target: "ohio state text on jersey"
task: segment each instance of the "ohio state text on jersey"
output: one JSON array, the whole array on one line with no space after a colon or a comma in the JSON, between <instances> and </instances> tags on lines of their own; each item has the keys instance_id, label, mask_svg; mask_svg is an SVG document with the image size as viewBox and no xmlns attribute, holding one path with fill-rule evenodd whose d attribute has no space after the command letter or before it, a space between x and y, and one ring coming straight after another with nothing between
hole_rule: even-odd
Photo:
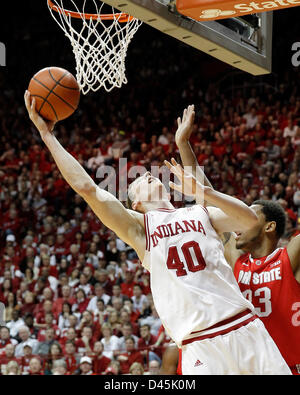
<instances>
[{"instance_id":1,"label":"ohio state text on jersey","mask_svg":"<svg viewBox=\"0 0 300 395\"><path fill-rule=\"evenodd\" d=\"M243 294L254 306L257 314L263 322L293 373L300 373L300 284L295 280L286 248L278 248L271 255L261 258L255 259L248 253L241 256L235 264L234 273Z\"/></svg>"},{"instance_id":2,"label":"ohio state text on jersey","mask_svg":"<svg viewBox=\"0 0 300 395\"><path fill-rule=\"evenodd\" d=\"M162 209L150 211L144 216L146 237L146 250L143 265L151 274L151 289L155 305L163 325L171 338L180 347L182 340L189 338L192 332L196 332L210 327L247 309L254 311L252 304L244 298L234 277L233 273L224 256L222 243L216 232L212 226L206 209L198 204L192 207L177 209Z\"/></svg>"}]
</instances>

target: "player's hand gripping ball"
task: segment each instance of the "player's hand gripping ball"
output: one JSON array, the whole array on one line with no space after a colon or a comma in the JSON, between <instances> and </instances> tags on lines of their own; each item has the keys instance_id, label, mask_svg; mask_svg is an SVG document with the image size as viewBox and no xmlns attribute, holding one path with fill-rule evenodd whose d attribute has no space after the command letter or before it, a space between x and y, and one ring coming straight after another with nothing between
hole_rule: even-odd
<instances>
[{"instance_id":1,"label":"player's hand gripping ball","mask_svg":"<svg viewBox=\"0 0 300 395\"><path fill-rule=\"evenodd\" d=\"M36 109L39 115L46 120L56 122L60 121L67 118L73 114L78 107L80 99L80 88L74 76L67 70L57 67L49 67L39 71L39 72L32 77L28 89L32 98L35 98L36 104Z\"/></svg>"}]
</instances>

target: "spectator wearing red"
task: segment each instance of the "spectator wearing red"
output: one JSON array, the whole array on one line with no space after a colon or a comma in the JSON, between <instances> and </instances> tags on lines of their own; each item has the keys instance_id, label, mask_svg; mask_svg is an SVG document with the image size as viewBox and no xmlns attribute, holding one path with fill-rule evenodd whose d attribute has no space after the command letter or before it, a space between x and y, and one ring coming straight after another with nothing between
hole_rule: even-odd
<instances>
[{"instance_id":1,"label":"spectator wearing red","mask_svg":"<svg viewBox=\"0 0 300 395\"><path fill-rule=\"evenodd\" d=\"M120 363L121 371L122 374L128 374L130 369L130 367L134 362L138 362L142 364L143 366L144 362L144 358L141 352L135 349L135 342L133 338L131 337L128 338L127 338L125 343L126 345L126 352L123 353L116 357L117 361L121 362Z\"/></svg>"},{"instance_id":2,"label":"spectator wearing red","mask_svg":"<svg viewBox=\"0 0 300 395\"><path fill-rule=\"evenodd\" d=\"M3 353L6 346L6 345L11 344L16 345L17 343L18 342L14 339L11 339L10 336L10 332L8 328L4 326L0 328L0 355Z\"/></svg>"},{"instance_id":3,"label":"spectator wearing red","mask_svg":"<svg viewBox=\"0 0 300 395\"><path fill-rule=\"evenodd\" d=\"M150 325L146 324L141 326L140 331L141 337L138 342L138 349L140 350L144 357L147 362L147 365L149 365L149 362L155 360L161 363L162 353L162 349L158 343L157 340L158 340L155 336L151 334L150 329Z\"/></svg>"},{"instance_id":4,"label":"spectator wearing red","mask_svg":"<svg viewBox=\"0 0 300 395\"><path fill-rule=\"evenodd\" d=\"M44 373L40 359L36 357L34 357L30 360L29 367L28 375L44 375Z\"/></svg>"},{"instance_id":5,"label":"spectator wearing red","mask_svg":"<svg viewBox=\"0 0 300 395\"><path fill-rule=\"evenodd\" d=\"M20 359L20 364L22 372L22 374L28 374L28 373L30 369L29 364L30 366L30 361L35 355L32 354L32 348L30 344L25 344L23 348L23 352L24 354Z\"/></svg>"},{"instance_id":6,"label":"spectator wearing red","mask_svg":"<svg viewBox=\"0 0 300 395\"><path fill-rule=\"evenodd\" d=\"M13 287L12 280L8 278L3 281L3 282L0 286L0 302L7 304L7 298L9 294L13 292Z\"/></svg>"},{"instance_id":7,"label":"spectator wearing red","mask_svg":"<svg viewBox=\"0 0 300 395\"><path fill-rule=\"evenodd\" d=\"M46 299L44 295L44 291L49 288L51 292L50 291L48 300L52 300L53 295L50 287L50 284L47 278L45 277L38 277L38 278L34 287L34 292L38 301L40 302L36 307L35 314L38 312L43 310L43 301Z\"/></svg>"},{"instance_id":8,"label":"spectator wearing red","mask_svg":"<svg viewBox=\"0 0 300 395\"><path fill-rule=\"evenodd\" d=\"M87 298L85 293L83 289L78 289L78 290L75 295L76 302L72 305L72 311L74 312L81 313L81 314L85 311L87 307L89 302L89 298Z\"/></svg>"},{"instance_id":9,"label":"spectator wearing red","mask_svg":"<svg viewBox=\"0 0 300 395\"><path fill-rule=\"evenodd\" d=\"M101 326L99 322L100 321L94 321L94 317L92 313L92 312L88 311L88 310L83 312L82 317L77 329L78 332L82 332L85 327L89 327L91 329L92 335L92 340L93 342L98 341L101 335Z\"/></svg>"},{"instance_id":10,"label":"spectator wearing red","mask_svg":"<svg viewBox=\"0 0 300 395\"><path fill-rule=\"evenodd\" d=\"M79 363L79 359L76 353L76 346L73 340L67 340L65 344L64 357L67 367L67 372L69 375L73 375L78 369Z\"/></svg>"},{"instance_id":11,"label":"spectator wearing red","mask_svg":"<svg viewBox=\"0 0 300 395\"><path fill-rule=\"evenodd\" d=\"M46 320L46 314L49 313L53 313L53 304L51 300L45 300L43 303L43 309L42 311L37 313L35 319L34 323L35 327L44 329L47 327ZM53 324L57 325L57 321L56 319L53 314L53 317Z\"/></svg>"},{"instance_id":12,"label":"spectator wearing red","mask_svg":"<svg viewBox=\"0 0 300 395\"><path fill-rule=\"evenodd\" d=\"M29 313L29 314L33 314L36 306L34 293L30 292L31 291L26 291L24 299L24 302L20 310L21 316L24 316Z\"/></svg>"},{"instance_id":13,"label":"spectator wearing red","mask_svg":"<svg viewBox=\"0 0 300 395\"><path fill-rule=\"evenodd\" d=\"M212 144L213 154L218 158L220 158L225 154L226 150L226 146L224 143L224 141L220 133L216 132L215 135L215 140Z\"/></svg>"},{"instance_id":14,"label":"spectator wearing red","mask_svg":"<svg viewBox=\"0 0 300 395\"><path fill-rule=\"evenodd\" d=\"M64 235L62 234L58 234L56 237L56 241L53 250L53 254L55 254L56 258L60 260L62 257L63 256L67 256L69 252L70 243L66 240Z\"/></svg>"},{"instance_id":15,"label":"spectator wearing red","mask_svg":"<svg viewBox=\"0 0 300 395\"><path fill-rule=\"evenodd\" d=\"M140 313L135 311L134 312L133 305L133 301L130 299L128 299L124 301L124 308L128 311L130 318L131 323L136 323L140 316Z\"/></svg>"},{"instance_id":16,"label":"spectator wearing red","mask_svg":"<svg viewBox=\"0 0 300 395\"><path fill-rule=\"evenodd\" d=\"M77 344L79 353L82 354L92 355L92 350L94 345L92 328L87 326L85 328L84 326L81 332L81 336L78 340Z\"/></svg>"},{"instance_id":17,"label":"spectator wearing red","mask_svg":"<svg viewBox=\"0 0 300 395\"><path fill-rule=\"evenodd\" d=\"M25 275L23 279L21 280L23 281L27 284L28 288L29 291L33 292L36 282L35 278L34 277L34 272L32 268L28 267L25 270Z\"/></svg>"},{"instance_id":18,"label":"spectator wearing red","mask_svg":"<svg viewBox=\"0 0 300 395\"><path fill-rule=\"evenodd\" d=\"M124 323L125 324L130 324L132 328L132 333L137 336L138 334L139 336L139 327L136 321L137 320L131 320L131 316L129 311L128 310L128 309L123 307L120 312L120 323L123 328Z\"/></svg>"},{"instance_id":19,"label":"spectator wearing red","mask_svg":"<svg viewBox=\"0 0 300 395\"><path fill-rule=\"evenodd\" d=\"M89 225L87 221L82 221L80 225L80 232L82 236L82 240L89 243L92 237L92 234L90 230Z\"/></svg>"},{"instance_id":20,"label":"spectator wearing red","mask_svg":"<svg viewBox=\"0 0 300 395\"><path fill-rule=\"evenodd\" d=\"M39 274L40 276L43 275L43 271L46 267L48 270L48 275L53 277L58 278L58 271L56 267L57 266L51 266L50 263L50 256L45 254L44 253L41 257L41 264Z\"/></svg>"},{"instance_id":21,"label":"spectator wearing red","mask_svg":"<svg viewBox=\"0 0 300 395\"><path fill-rule=\"evenodd\" d=\"M64 303L67 303L71 305L71 306L75 303L76 299L72 296L71 287L68 285L63 285L61 289L62 295L60 298L56 298L53 303L53 312L58 316L61 312L62 314L62 307Z\"/></svg>"},{"instance_id":22,"label":"spectator wearing red","mask_svg":"<svg viewBox=\"0 0 300 395\"><path fill-rule=\"evenodd\" d=\"M135 280L134 279L135 272L133 270L129 269L127 269L125 273L125 278L124 282L121 283L121 292L122 294L128 296L126 297L132 298L133 294L133 289L136 284Z\"/></svg>"},{"instance_id":23,"label":"spectator wearing red","mask_svg":"<svg viewBox=\"0 0 300 395\"><path fill-rule=\"evenodd\" d=\"M94 276L98 284L99 283L100 283L104 289L106 294L110 296L112 295L112 288L113 284L109 278L109 276L107 270L103 269L98 269L97 271L96 269Z\"/></svg>"},{"instance_id":24,"label":"spectator wearing red","mask_svg":"<svg viewBox=\"0 0 300 395\"><path fill-rule=\"evenodd\" d=\"M64 351L65 350L65 346L68 341L72 341L74 343L75 347L75 351L77 352L79 341L79 340L77 337L77 333L75 329L75 328L72 327L68 329L67 330L60 338L59 341Z\"/></svg>"},{"instance_id":25,"label":"spectator wearing red","mask_svg":"<svg viewBox=\"0 0 300 395\"><path fill-rule=\"evenodd\" d=\"M79 253L84 254L87 252L88 247L87 242L86 243L83 239L83 236L81 232L79 231L75 233L75 238L74 243L78 246L79 250Z\"/></svg>"},{"instance_id":26,"label":"spectator wearing red","mask_svg":"<svg viewBox=\"0 0 300 395\"><path fill-rule=\"evenodd\" d=\"M108 367L111 361L111 359L107 358L103 353L103 345L101 341L97 341L94 343L93 352L93 370L97 375L103 374Z\"/></svg>"},{"instance_id":27,"label":"spectator wearing red","mask_svg":"<svg viewBox=\"0 0 300 395\"><path fill-rule=\"evenodd\" d=\"M19 364L20 360L19 359L15 357L15 347L12 343L8 344L3 348L4 352L0 354L0 374L4 374L7 364L11 361L17 361Z\"/></svg>"}]
</instances>

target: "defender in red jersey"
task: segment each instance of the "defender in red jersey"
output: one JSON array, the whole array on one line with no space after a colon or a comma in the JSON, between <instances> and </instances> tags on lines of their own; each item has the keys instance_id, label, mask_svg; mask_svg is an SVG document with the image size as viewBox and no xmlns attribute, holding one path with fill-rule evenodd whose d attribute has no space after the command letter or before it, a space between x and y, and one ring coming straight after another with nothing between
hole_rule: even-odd
<instances>
[{"instance_id":1,"label":"defender in red jersey","mask_svg":"<svg viewBox=\"0 0 300 395\"><path fill-rule=\"evenodd\" d=\"M295 274L300 264L300 239L299 235L291 239L286 248L276 248L285 228L285 212L277 202L259 200L253 203L252 208L258 215L259 223L256 227L246 232L235 234L224 234L225 257L234 269L234 273L243 294L254 306L257 314L263 322L290 368L293 374L300 374L300 345L299 341L300 331L300 285L295 278Z\"/></svg>"},{"instance_id":2,"label":"defender in red jersey","mask_svg":"<svg viewBox=\"0 0 300 395\"><path fill-rule=\"evenodd\" d=\"M300 285L295 279L287 248L278 248L272 254L259 258L254 259L250 253L245 253L238 258L234 266L234 273L243 294L254 305L257 314L263 322L279 349L282 355L288 364L293 374L300 374L300 346L299 342L300 330Z\"/></svg>"},{"instance_id":3,"label":"defender in red jersey","mask_svg":"<svg viewBox=\"0 0 300 395\"><path fill-rule=\"evenodd\" d=\"M225 233L221 235L225 250L225 258L234 270L235 277L243 294L254 306L257 314L266 327L269 333L274 340L287 363L294 374L300 374L300 284L295 280L295 275L300 266L300 234L293 236L286 248L277 248L280 239L284 232L286 216L284 211L278 203L260 200L253 203L251 207L256 213L259 219L258 224L253 228L245 232L236 233ZM180 124L175 137L180 153L183 165L192 168L194 175L201 175L205 185L211 185L199 166L189 141L193 128L193 123L195 115L194 106L189 106Z\"/></svg>"}]
</instances>

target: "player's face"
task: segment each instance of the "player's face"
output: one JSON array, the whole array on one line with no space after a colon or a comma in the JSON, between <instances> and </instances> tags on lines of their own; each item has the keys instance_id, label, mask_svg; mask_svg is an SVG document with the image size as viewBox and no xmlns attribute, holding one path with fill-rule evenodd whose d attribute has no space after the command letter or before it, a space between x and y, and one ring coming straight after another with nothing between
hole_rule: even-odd
<instances>
[{"instance_id":1,"label":"player's face","mask_svg":"<svg viewBox=\"0 0 300 395\"><path fill-rule=\"evenodd\" d=\"M265 231L266 222L265 217L262 211L262 207L259 205L252 205L250 208L255 212L258 218L258 223L250 229L246 231L242 232L236 232L236 248L241 249L246 252L250 252L252 247L253 246L258 244L262 242L262 241L265 236Z\"/></svg>"},{"instance_id":2,"label":"player's face","mask_svg":"<svg viewBox=\"0 0 300 395\"><path fill-rule=\"evenodd\" d=\"M146 172L143 176L139 177L134 183L131 188L131 193L134 197L134 202L138 202L142 204L146 202L159 202L168 196L167 190L161 181L157 177L152 176L150 172Z\"/></svg>"}]
</instances>

